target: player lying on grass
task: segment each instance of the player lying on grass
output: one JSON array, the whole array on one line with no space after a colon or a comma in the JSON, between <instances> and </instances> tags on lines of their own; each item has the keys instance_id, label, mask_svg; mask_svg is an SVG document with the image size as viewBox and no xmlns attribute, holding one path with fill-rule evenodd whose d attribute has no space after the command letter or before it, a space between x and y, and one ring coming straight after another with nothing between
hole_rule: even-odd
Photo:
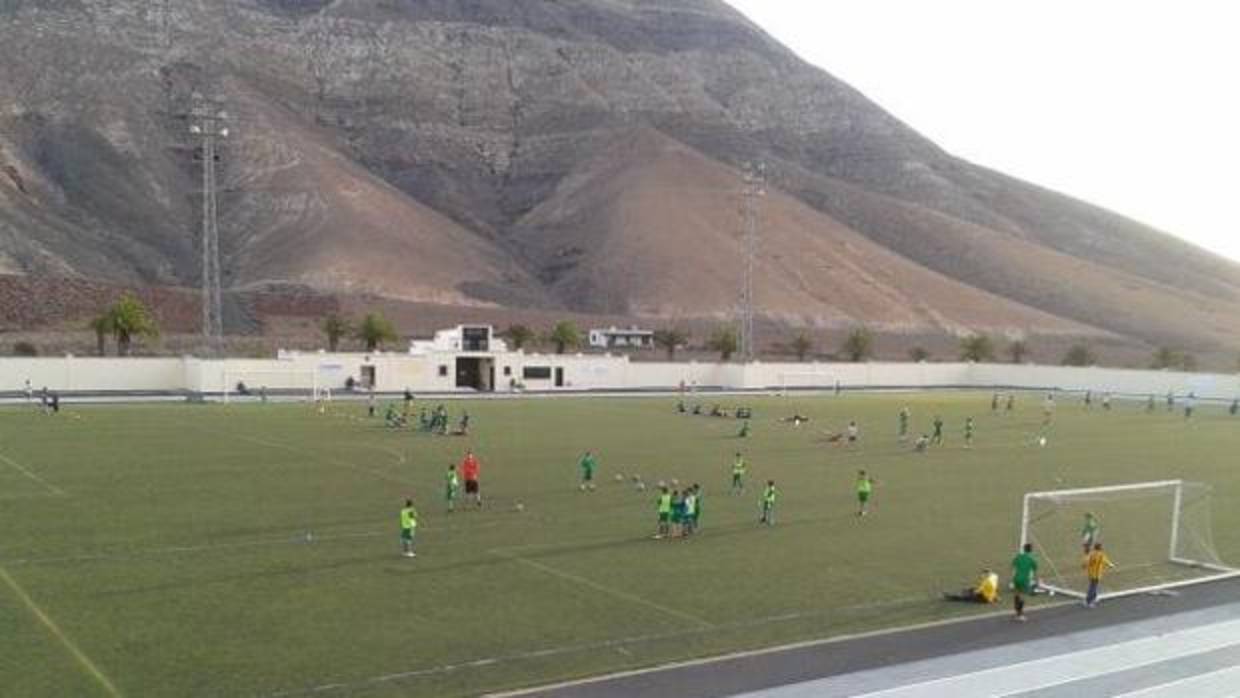
<instances>
[{"instance_id":1,"label":"player lying on grass","mask_svg":"<svg viewBox=\"0 0 1240 698\"><path fill-rule=\"evenodd\" d=\"M930 445L930 437L926 434L921 434L914 444L914 452L923 453L927 452Z\"/></svg>"},{"instance_id":2,"label":"player lying on grass","mask_svg":"<svg viewBox=\"0 0 1240 698\"><path fill-rule=\"evenodd\" d=\"M943 592L943 600L976 603L994 604L999 601L998 585L999 581L998 574L989 569L984 569L975 585L965 589L958 593Z\"/></svg>"},{"instance_id":3,"label":"player lying on grass","mask_svg":"<svg viewBox=\"0 0 1240 698\"><path fill-rule=\"evenodd\" d=\"M799 426L810 421L810 418L797 413L792 416L781 418L780 422L789 423L795 426Z\"/></svg>"}]
</instances>

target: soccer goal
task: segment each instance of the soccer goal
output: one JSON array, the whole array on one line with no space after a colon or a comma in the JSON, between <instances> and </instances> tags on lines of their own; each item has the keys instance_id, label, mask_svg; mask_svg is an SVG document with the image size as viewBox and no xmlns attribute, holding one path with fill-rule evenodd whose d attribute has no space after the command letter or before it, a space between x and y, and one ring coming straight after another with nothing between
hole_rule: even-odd
<instances>
[{"instance_id":1,"label":"soccer goal","mask_svg":"<svg viewBox=\"0 0 1240 698\"><path fill-rule=\"evenodd\" d=\"M330 399L328 389L321 386L318 371L311 369L245 369L224 371L222 375L221 395L223 403L228 403L240 397L249 400L270 400L314 402L325 399Z\"/></svg>"},{"instance_id":2,"label":"soccer goal","mask_svg":"<svg viewBox=\"0 0 1240 698\"><path fill-rule=\"evenodd\" d=\"M1085 514L1093 514L1098 525L1094 540L1100 543L1116 567L1104 573L1101 598L1153 592L1240 575L1240 569L1225 564L1218 556L1212 539L1211 488L1203 483L1170 480L1132 484L1028 493L1024 496L1021 529L1021 544L1032 543L1039 561L1040 585L1048 591L1083 598L1089 584L1084 569Z\"/></svg>"},{"instance_id":3,"label":"soccer goal","mask_svg":"<svg viewBox=\"0 0 1240 698\"><path fill-rule=\"evenodd\" d=\"M807 372L782 372L778 374L780 395L787 395L790 390L833 390L836 386L836 379L831 373L806 371Z\"/></svg>"}]
</instances>

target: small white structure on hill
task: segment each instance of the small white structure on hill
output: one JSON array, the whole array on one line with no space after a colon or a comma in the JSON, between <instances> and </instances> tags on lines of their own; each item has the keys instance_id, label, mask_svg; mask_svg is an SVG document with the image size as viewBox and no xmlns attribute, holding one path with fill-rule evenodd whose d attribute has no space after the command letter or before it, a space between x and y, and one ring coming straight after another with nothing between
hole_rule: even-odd
<instances>
[{"instance_id":1,"label":"small white structure on hill","mask_svg":"<svg viewBox=\"0 0 1240 698\"><path fill-rule=\"evenodd\" d=\"M591 347L606 349L621 348L638 348L645 349L654 347L654 332L633 327L626 329L613 327L603 329L590 329L588 337L588 342Z\"/></svg>"}]
</instances>

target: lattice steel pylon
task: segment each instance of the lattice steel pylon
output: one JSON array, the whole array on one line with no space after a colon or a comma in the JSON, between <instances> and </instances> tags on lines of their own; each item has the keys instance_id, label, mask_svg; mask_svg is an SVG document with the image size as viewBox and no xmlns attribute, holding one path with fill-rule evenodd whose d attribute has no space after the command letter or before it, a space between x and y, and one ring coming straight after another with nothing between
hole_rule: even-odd
<instances>
[{"instance_id":1,"label":"lattice steel pylon","mask_svg":"<svg viewBox=\"0 0 1240 698\"><path fill-rule=\"evenodd\" d=\"M741 208L742 226L742 241L744 257L744 267L741 298L740 354L747 361L753 361L756 357L757 346L754 325L755 301L755 269L759 243L759 214L760 202L766 192L766 172L764 162L745 166Z\"/></svg>"},{"instance_id":2,"label":"lattice steel pylon","mask_svg":"<svg viewBox=\"0 0 1240 698\"><path fill-rule=\"evenodd\" d=\"M202 270L202 331L205 349L209 352L219 348L223 335L222 296L220 264L217 195L218 187L216 167L218 159L218 141L229 136L228 113L222 109L221 101L208 99L195 92L188 119L190 134L200 139L200 150L202 166L202 211L201 234Z\"/></svg>"}]
</instances>

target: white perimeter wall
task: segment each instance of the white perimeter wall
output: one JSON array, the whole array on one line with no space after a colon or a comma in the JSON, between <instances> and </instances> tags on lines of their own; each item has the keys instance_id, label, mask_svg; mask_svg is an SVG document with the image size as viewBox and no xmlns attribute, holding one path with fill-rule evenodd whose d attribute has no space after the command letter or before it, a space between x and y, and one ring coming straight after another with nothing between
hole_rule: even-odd
<instances>
[{"instance_id":1,"label":"white perimeter wall","mask_svg":"<svg viewBox=\"0 0 1240 698\"><path fill-rule=\"evenodd\" d=\"M524 381L526 390L618 390L675 389L682 385L704 389L772 389L806 387L908 387L1002 387L1107 392L1122 396L1175 393L1230 400L1240 395L1240 375L1207 374L1161 371L998 364L940 363L754 363L750 364L697 362L633 363L622 357L591 355L543 355L515 353L495 356L496 391L509 391L509 377L521 380L524 366L563 367L566 385L557 389L551 381ZM0 358L0 392L22 391L27 378L35 391L45 387L62 392L91 391L184 391L216 393L243 380L250 388L309 388L316 384L339 391L349 376L360 380L363 366L374 366L380 391L450 392L455 390L455 357L451 355L412 356L401 354L293 354L273 360L170 358ZM447 375L440 375L439 366L447 366Z\"/></svg>"}]
</instances>

